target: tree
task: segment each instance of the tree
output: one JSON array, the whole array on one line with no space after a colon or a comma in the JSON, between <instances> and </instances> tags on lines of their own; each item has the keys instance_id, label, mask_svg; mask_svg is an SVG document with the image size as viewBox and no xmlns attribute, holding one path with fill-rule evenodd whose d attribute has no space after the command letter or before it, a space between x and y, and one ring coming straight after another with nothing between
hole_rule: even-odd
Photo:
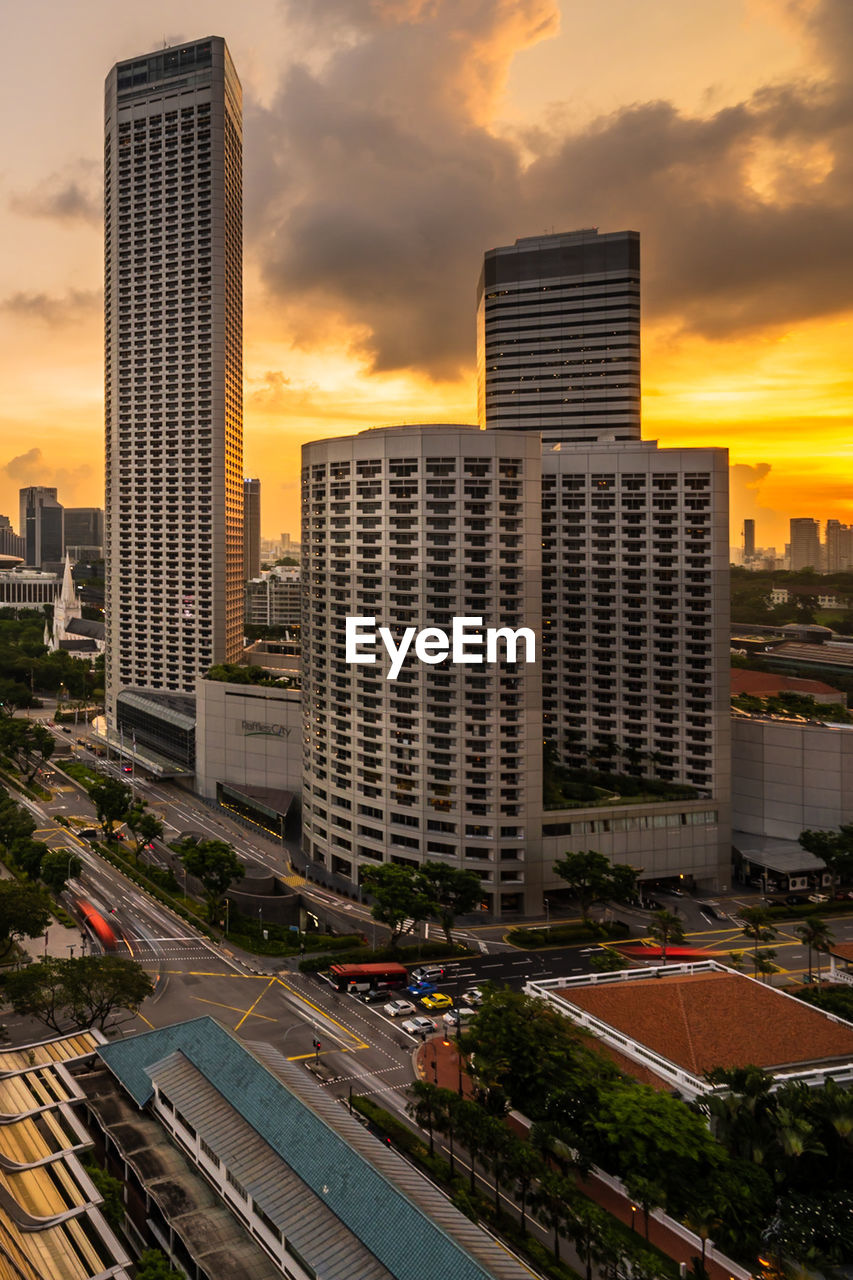
<instances>
[{"instance_id":1,"label":"tree","mask_svg":"<svg viewBox=\"0 0 853 1280\"><path fill-rule=\"evenodd\" d=\"M75 854L69 854L66 850L59 849L46 852L41 865L41 879L56 897L61 893L69 879L78 878L82 870L82 862L79 856Z\"/></svg>"},{"instance_id":2,"label":"tree","mask_svg":"<svg viewBox=\"0 0 853 1280\"><path fill-rule=\"evenodd\" d=\"M420 868L419 877L430 900L431 906L429 914L438 919L444 931L448 944L452 945L451 931L457 917L471 913L482 899L482 883L478 874L474 871L461 869L435 861L426 861Z\"/></svg>"},{"instance_id":3,"label":"tree","mask_svg":"<svg viewBox=\"0 0 853 1280\"><path fill-rule=\"evenodd\" d=\"M114 823L124 821L130 808L132 796L131 790L126 784L116 779L107 777L100 780L91 787L89 794L92 801L95 805L98 818L107 839L112 839Z\"/></svg>"},{"instance_id":4,"label":"tree","mask_svg":"<svg viewBox=\"0 0 853 1280\"><path fill-rule=\"evenodd\" d=\"M61 958L45 957L44 959L7 975L5 979L5 993L6 999L15 1012L23 1016L34 1016L59 1034L64 1030L67 1017L65 1010L65 991L63 983L63 966L65 962Z\"/></svg>"},{"instance_id":5,"label":"tree","mask_svg":"<svg viewBox=\"0 0 853 1280\"><path fill-rule=\"evenodd\" d=\"M24 937L38 937L43 935L51 919L50 913L42 891L34 886L19 884L13 881L0 881L0 959L9 954L14 943Z\"/></svg>"},{"instance_id":6,"label":"tree","mask_svg":"<svg viewBox=\"0 0 853 1280\"><path fill-rule=\"evenodd\" d=\"M837 831L812 830L808 829L800 833L799 842L802 847L822 859L837 882L846 883L853 880L853 822L840 825Z\"/></svg>"},{"instance_id":7,"label":"tree","mask_svg":"<svg viewBox=\"0 0 853 1280\"><path fill-rule=\"evenodd\" d=\"M631 967L631 963L617 951L611 947L604 947L595 954L590 957L590 967L595 971L604 973L620 971Z\"/></svg>"},{"instance_id":8,"label":"tree","mask_svg":"<svg viewBox=\"0 0 853 1280\"><path fill-rule=\"evenodd\" d=\"M209 922L214 922L224 894L231 884L242 878L245 873L245 867L229 844L221 840L210 839L197 842L186 840L178 846L178 853L187 872L201 881L205 891Z\"/></svg>"},{"instance_id":9,"label":"tree","mask_svg":"<svg viewBox=\"0 0 853 1280\"><path fill-rule=\"evenodd\" d=\"M41 764L46 764L54 752L56 741L53 735L47 727L39 724L32 725L31 753L37 757L27 780L32 782Z\"/></svg>"},{"instance_id":10,"label":"tree","mask_svg":"<svg viewBox=\"0 0 853 1280\"><path fill-rule=\"evenodd\" d=\"M637 873L625 864L612 864L603 854L591 851L568 853L553 865L554 872L567 883L573 896L577 898L584 923L588 923L589 911L595 902L624 901L631 897L636 890Z\"/></svg>"},{"instance_id":11,"label":"tree","mask_svg":"<svg viewBox=\"0 0 853 1280\"><path fill-rule=\"evenodd\" d=\"M513 1106L520 1107L535 1120L543 1114L547 1097L571 1081L573 1071L584 1071L589 1051L582 1048L578 1033L564 1017L540 1000L506 988L488 990L474 1024L466 1032L463 1040L466 1052L473 1052L477 1081L484 1090L498 1085L509 1098Z\"/></svg>"},{"instance_id":12,"label":"tree","mask_svg":"<svg viewBox=\"0 0 853 1280\"><path fill-rule=\"evenodd\" d=\"M561 1234L565 1234L567 1220L572 1212L571 1205L577 1193L574 1181L548 1170L530 1195L531 1206L540 1223L554 1233L553 1249L556 1261L560 1260L559 1239Z\"/></svg>"},{"instance_id":13,"label":"tree","mask_svg":"<svg viewBox=\"0 0 853 1280\"><path fill-rule=\"evenodd\" d=\"M117 1025L114 1015L120 1010L129 1015L121 1021L128 1021L135 1017L137 1008L153 991L153 983L147 972L138 964L124 957L108 955L88 955L62 962L66 965L65 986L72 1018L78 1027L95 1025L102 1030L110 1019Z\"/></svg>"},{"instance_id":14,"label":"tree","mask_svg":"<svg viewBox=\"0 0 853 1280\"><path fill-rule=\"evenodd\" d=\"M658 942L661 949L662 962L666 965L668 945L679 945L683 943L685 938L684 924L677 915L665 909L655 911L649 926L649 934Z\"/></svg>"},{"instance_id":15,"label":"tree","mask_svg":"<svg viewBox=\"0 0 853 1280\"><path fill-rule=\"evenodd\" d=\"M429 1135L429 1153L431 1157L434 1153L434 1139L433 1130L441 1109L440 1089L432 1082L417 1080L410 1087L410 1091L413 1096L412 1100L406 1105L406 1112L413 1118L420 1128L428 1130Z\"/></svg>"},{"instance_id":16,"label":"tree","mask_svg":"<svg viewBox=\"0 0 853 1280\"><path fill-rule=\"evenodd\" d=\"M139 828L147 808L146 800L140 798L134 801L128 809L124 818L124 824L134 837L134 859L138 861L140 843Z\"/></svg>"},{"instance_id":17,"label":"tree","mask_svg":"<svg viewBox=\"0 0 853 1280\"><path fill-rule=\"evenodd\" d=\"M831 943L833 939L826 921L821 916L814 916L794 930L798 937L807 945L808 953L808 963L809 981L812 977L812 953L813 949L825 950ZM820 963L818 959L818 981L820 981Z\"/></svg>"},{"instance_id":18,"label":"tree","mask_svg":"<svg viewBox=\"0 0 853 1280\"><path fill-rule=\"evenodd\" d=\"M702 1117L671 1094L658 1092L645 1085L621 1082L603 1094L595 1123L604 1144L604 1166L617 1172L648 1213L651 1207L666 1203L675 1213L690 1206L693 1187L707 1178L719 1162L721 1154Z\"/></svg>"},{"instance_id":19,"label":"tree","mask_svg":"<svg viewBox=\"0 0 853 1280\"><path fill-rule=\"evenodd\" d=\"M36 824L30 814L13 801L9 796L4 794L0 799L0 840L8 850L18 841L30 838L36 829Z\"/></svg>"},{"instance_id":20,"label":"tree","mask_svg":"<svg viewBox=\"0 0 853 1280\"><path fill-rule=\"evenodd\" d=\"M8 851L15 863L29 880L34 881L39 880L43 860L48 851L48 846L43 842L27 838L15 841Z\"/></svg>"},{"instance_id":21,"label":"tree","mask_svg":"<svg viewBox=\"0 0 853 1280\"><path fill-rule=\"evenodd\" d=\"M393 863L387 863L380 866L365 868L362 873L362 883L373 898L371 913L374 918L391 929L391 945L395 946L403 933L414 927L417 922L427 919L432 913L433 904L427 892L425 884L418 874L418 869Z\"/></svg>"},{"instance_id":22,"label":"tree","mask_svg":"<svg viewBox=\"0 0 853 1280\"><path fill-rule=\"evenodd\" d=\"M771 922L772 918L766 907L757 906L743 909L740 914L743 922L742 934L753 943L752 955L755 975L767 972L766 965L771 964L775 951L761 951L758 944L771 941L778 935Z\"/></svg>"},{"instance_id":23,"label":"tree","mask_svg":"<svg viewBox=\"0 0 853 1280\"><path fill-rule=\"evenodd\" d=\"M494 1201L496 1218L500 1218L500 1187L512 1178L514 1169L513 1158L514 1147L519 1144L519 1140L507 1128L502 1119L490 1115L485 1117L485 1151L486 1159L494 1181Z\"/></svg>"},{"instance_id":24,"label":"tree","mask_svg":"<svg viewBox=\"0 0 853 1280\"><path fill-rule=\"evenodd\" d=\"M161 839L163 835L163 823L154 813L147 811L141 817L138 824L138 833L137 852L140 842L147 845L157 839Z\"/></svg>"},{"instance_id":25,"label":"tree","mask_svg":"<svg viewBox=\"0 0 853 1280\"><path fill-rule=\"evenodd\" d=\"M69 1026L80 1029L94 1025L102 1029L120 1010L129 1015L120 1021L126 1021L134 1017L138 1006L153 990L153 982L141 966L126 958L106 955L88 955L73 959L48 957L6 977L6 995L16 1013L36 1017L54 1030L61 1031Z\"/></svg>"},{"instance_id":26,"label":"tree","mask_svg":"<svg viewBox=\"0 0 853 1280\"><path fill-rule=\"evenodd\" d=\"M516 1142L511 1149L508 1172L518 1198L520 1213L520 1222L522 1233L526 1234L526 1210L531 1190L536 1180L542 1176L544 1165L539 1153L527 1142Z\"/></svg>"},{"instance_id":27,"label":"tree","mask_svg":"<svg viewBox=\"0 0 853 1280\"><path fill-rule=\"evenodd\" d=\"M455 1091L444 1088L438 1088L435 1094L436 1104L436 1111L433 1118L433 1127L448 1138L448 1148L450 1171L452 1176L454 1172L454 1138L459 1126L461 1112L466 1103Z\"/></svg>"},{"instance_id":28,"label":"tree","mask_svg":"<svg viewBox=\"0 0 853 1280\"><path fill-rule=\"evenodd\" d=\"M184 1280L184 1273L173 1269L169 1264L167 1256L158 1249L146 1249L140 1255L135 1268L135 1280Z\"/></svg>"},{"instance_id":29,"label":"tree","mask_svg":"<svg viewBox=\"0 0 853 1280\"><path fill-rule=\"evenodd\" d=\"M478 1103L462 1099L456 1119L456 1132L468 1152L470 1161L470 1190L473 1195L475 1189L476 1163L480 1156L488 1147L493 1136L489 1118Z\"/></svg>"},{"instance_id":30,"label":"tree","mask_svg":"<svg viewBox=\"0 0 853 1280\"><path fill-rule=\"evenodd\" d=\"M571 1209L565 1220L565 1232L575 1246L579 1257L585 1267L586 1280L593 1280L593 1265L603 1262L609 1253L610 1215L603 1209L585 1196L577 1194L571 1203Z\"/></svg>"}]
</instances>

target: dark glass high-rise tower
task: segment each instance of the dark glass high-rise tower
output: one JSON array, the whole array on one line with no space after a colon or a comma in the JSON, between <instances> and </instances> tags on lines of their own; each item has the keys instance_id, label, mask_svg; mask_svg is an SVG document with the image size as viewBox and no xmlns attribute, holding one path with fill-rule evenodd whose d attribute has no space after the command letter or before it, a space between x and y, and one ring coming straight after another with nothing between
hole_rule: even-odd
<instances>
[{"instance_id":1,"label":"dark glass high-rise tower","mask_svg":"<svg viewBox=\"0 0 853 1280\"><path fill-rule=\"evenodd\" d=\"M594 228L567 233L526 238L486 252L478 293L478 408L480 424L488 428L541 431L544 444L604 439L631 440L640 439L640 233L629 231L601 234Z\"/></svg>"}]
</instances>

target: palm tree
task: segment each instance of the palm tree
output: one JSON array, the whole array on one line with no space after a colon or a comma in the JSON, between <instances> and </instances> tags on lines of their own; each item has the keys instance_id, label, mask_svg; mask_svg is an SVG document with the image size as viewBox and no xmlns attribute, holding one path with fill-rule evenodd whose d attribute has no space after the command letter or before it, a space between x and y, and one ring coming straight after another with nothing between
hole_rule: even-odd
<instances>
[{"instance_id":1,"label":"palm tree","mask_svg":"<svg viewBox=\"0 0 853 1280\"><path fill-rule=\"evenodd\" d=\"M700 1275L703 1280L707 1277L705 1267L707 1244L712 1231L719 1221L719 1216L716 1207L709 1203L700 1200L693 1204L685 1219L686 1225L698 1235L701 1242Z\"/></svg>"},{"instance_id":2,"label":"palm tree","mask_svg":"<svg viewBox=\"0 0 853 1280\"><path fill-rule=\"evenodd\" d=\"M677 915L665 909L655 912L649 927L649 934L660 944L662 964L666 964L667 958L667 949L669 944L679 945L684 942L685 936L684 925Z\"/></svg>"},{"instance_id":3,"label":"palm tree","mask_svg":"<svg viewBox=\"0 0 853 1280\"><path fill-rule=\"evenodd\" d=\"M520 1223L522 1234L526 1234L526 1208L531 1189L535 1181L543 1175L545 1165L537 1152L528 1142L517 1142L510 1149L509 1173L519 1200L520 1216Z\"/></svg>"},{"instance_id":4,"label":"palm tree","mask_svg":"<svg viewBox=\"0 0 853 1280\"><path fill-rule=\"evenodd\" d=\"M758 906L742 910L740 915L743 921L742 934L753 943L753 956L754 972L757 977L762 960L762 954L759 950L759 943L772 941L777 935L777 931L771 922L772 918L767 908ZM764 959L768 961L772 960L770 953L765 953Z\"/></svg>"},{"instance_id":5,"label":"palm tree","mask_svg":"<svg viewBox=\"0 0 853 1280\"><path fill-rule=\"evenodd\" d=\"M503 1181L512 1177L514 1167L513 1163L514 1147L521 1144L517 1138L509 1131L501 1120L493 1116L489 1116L486 1126L486 1158L494 1180L495 1212L496 1218L500 1218L500 1188Z\"/></svg>"},{"instance_id":6,"label":"palm tree","mask_svg":"<svg viewBox=\"0 0 853 1280\"><path fill-rule=\"evenodd\" d=\"M429 1136L429 1153L431 1157L434 1153L434 1144L433 1127L437 1122L441 1108L440 1089L431 1082L418 1080L413 1083L410 1090L414 1097L406 1106L406 1111L415 1121L421 1129L427 1129Z\"/></svg>"},{"instance_id":7,"label":"palm tree","mask_svg":"<svg viewBox=\"0 0 853 1280\"><path fill-rule=\"evenodd\" d=\"M827 951L834 939L825 919L819 916L815 916L794 930L797 935L807 946L808 953L809 981L812 977L812 950L816 951L818 955L818 984L821 980L820 954Z\"/></svg>"},{"instance_id":8,"label":"palm tree","mask_svg":"<svg viewBox=\"0 0 853 1280\"><path fill-rule=\"evenodd\" d=\"M570 1206L577 1195L575 1185L571 1180L548 1170L544 1175L531 1195L531 1203L538 1220L547 1228L554 1231L554 1241L553 1250L556 1261L560 1260L559 1241L560 1235L565 1233L566 1222L572 1211Z\"/></svg>"},{"instance_id":9,"label":"palm tree","mask_svg":"<svg viewBox=\"0 0 853 1280\"><path fill-rule=\"evenodd\" d=\"M476 1161L488 1144L490 1135L487 1130L488 1116L477 1103L462 1100L459 1107L456 1128L461 1140L468 1152L470 1159L470 1192L475 1193Z\"/></svg>"}]
</instances>

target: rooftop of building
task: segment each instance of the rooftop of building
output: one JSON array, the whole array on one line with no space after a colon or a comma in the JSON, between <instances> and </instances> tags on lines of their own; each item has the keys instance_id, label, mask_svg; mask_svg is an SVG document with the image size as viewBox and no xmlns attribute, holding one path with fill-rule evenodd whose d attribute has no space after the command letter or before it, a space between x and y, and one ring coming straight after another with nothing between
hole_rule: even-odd
<instances>
[{"instance_id":1,"label":"rooftop of building","mask_svg":"<svg viewBox=\"0 0 853 1280\"><path fill-rule=\"evenodd\" d=\"M83 1096L66 1066L90 1057L103 1038L98 1032L85 1032L2 1052L0 1056L0 1113L5 1121L0 1127L0 1250L3 1256L2 1274L28 1280L47 1275L53 1280L87 1280L94 1276L126 1279L130 1259L101 1212L102 1196L76 1157L93 1144L72 1106Z\"/></svg>"},{"instance_id":2,"label":"rooftop of building","mask_svg":"<svg viewBox=\"0 0 853 1280\"><path fill-rule=\"evenodd\" d=\"M806 874L816 871L823 873L826 869L825 863L816 855L802 848L798 841L732 830L732 845L742 856L750 862L766 868L781 875Z\"/></svg>"},{"instance_id":3,"label":"rooftop of building","mask_svg":"<svg viewBox=\"0 0 853 1280\"><path fill-rule=\"evenodd\" d=\"M204 1017L104 1045L98 1053L140 1108L151 1100L156 1083L183 1110L190 1108L188 1119L214 1150L228 1150L241 1165L240 1182L314 1266L313 1250L338 1261L333 1274L358 1280L366 1275L364 1260L347 1254L348 1239L372 1256L370 1275L420 1280L426 1275L448 1275L460 1280L520 1280L529 1274L402 1159L379 1142L299 1068L267 1048L262 1056L211 1018ZM282 1195L283 1184L293 1181L292 1194ZM316 1265L321 1275L329 1273L318 1258Z\"/></svg>"},{"instance_id":4,"label":"rooftop of building","mask_svg":"<svg viewBox=\"0 0 853 1280\"><path fill-rule=\"evenodd\" d=\"M553 994L693 1076L700 1078L716 1067L728 1069L753 1065L775 1072L804 1071L833 1062L853 1061L853 1026L747 976L718 967L699 972L655 970L657 980L639 979L556 988Z\"/></svg>"},{"instance_id":5,"label":"rooftop of building","mask_svg":"<svg viewBox=\"0 0 853 1280\"><path fill-rule=\"evenodd\" d=\"M781 673L760 671L741 668L731 668L731 695L749 694L760 697L774 696L782 692L795 692L813 696L824 695L833 695L833 700L844 702L845 693L821 681L789 676Z\"/></svg>"}]
</instances>

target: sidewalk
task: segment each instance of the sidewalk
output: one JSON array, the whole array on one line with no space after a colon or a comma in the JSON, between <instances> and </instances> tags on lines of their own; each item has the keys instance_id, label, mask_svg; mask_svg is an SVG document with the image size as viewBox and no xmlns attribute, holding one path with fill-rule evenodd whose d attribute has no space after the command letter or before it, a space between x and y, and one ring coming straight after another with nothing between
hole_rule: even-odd
<instances>
[{"instance_id":1,"label":"sidewalk","mask_svg":"<svg viewBox=\"0 0 853 1280\"><path fill-rule=\"evenodd\" d=\"M438 1033L417 1048L414 1056L418 1078L454 1091L458 1090L460 1081L460 1064L456 1043L452 1037ZM583 1191L614 1216L637 1232L641 1240L645 1240L645 1222L642 1210L632 1206L632 1200L614 1185L606 1176L593 1175L579 1184ZM649 1216L649 1241L677 1263L686 1262L689 1273L692 1269L692 1258L701 1254L701 1244L696 1238L692 1241L681 1235L688 1229L660 1220L666 1216L658 1212ZM710 1280L733 1280L746 1277L748 1273L734 1264L717 1259L709 1243L704 1264ZM474 1090L470 1079L463 1071L461 1079L464 1096L470 1097Z\"/></svg>"}]
</instances>

